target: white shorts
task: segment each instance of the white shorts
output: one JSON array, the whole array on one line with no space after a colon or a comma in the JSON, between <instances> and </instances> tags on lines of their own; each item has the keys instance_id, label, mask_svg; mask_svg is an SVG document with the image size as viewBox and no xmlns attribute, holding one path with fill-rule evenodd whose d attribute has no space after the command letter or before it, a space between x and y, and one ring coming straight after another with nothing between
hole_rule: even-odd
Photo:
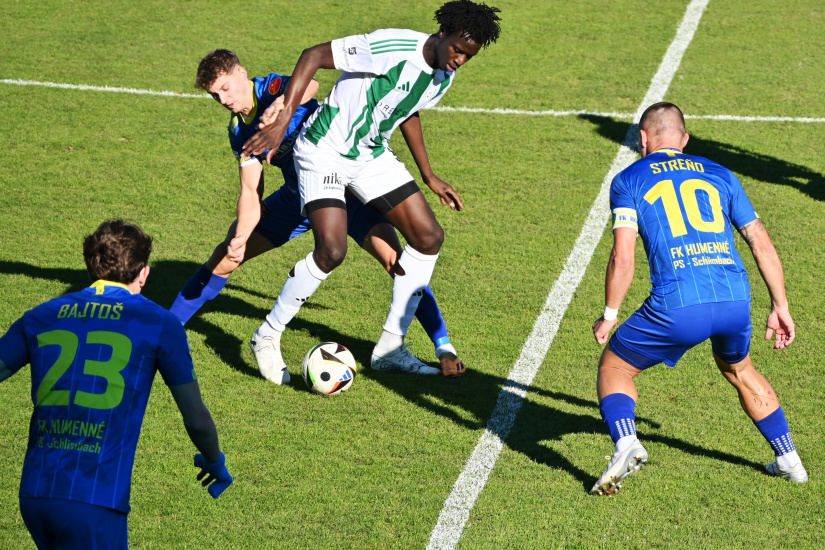
<instances>
[{"instance_id":1,"label":"white shorts","mask_svg":"<svg viewBox=\"0 0 825 550\"><path fill-rule=\"evenodd\" d=\"M365 204L405 186L415 180L401 161L388 149L376 158L368 161L356 161L340 156L300 138L295 144L293 156L298 178L301 202L301 213L306 216L305 205L316 200L329 199L340 201L343 207L345 201L345 188L349 188L352 193Z\"/></svg>"}]
</instances>

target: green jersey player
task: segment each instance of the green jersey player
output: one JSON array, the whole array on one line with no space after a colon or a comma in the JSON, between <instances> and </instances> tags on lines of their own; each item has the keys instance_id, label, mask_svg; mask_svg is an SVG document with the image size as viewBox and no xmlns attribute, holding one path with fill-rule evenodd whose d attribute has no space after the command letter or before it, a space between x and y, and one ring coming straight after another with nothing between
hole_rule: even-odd
<instances>
[{"instance_id":1,"label":"green jersey player","mask_svg":"<svg viewBox=\"0 0 825 550\"><path fill-rule=\"evenodd\" d=\"M403 341L425 287L429 282L445 235L411 175L386 145L393 131L399 126L425 183L453 210L464 207L456 191L433 173L426 153L418 110L435 105L454 82L456 71L485 47L496 41L500 33L498 9L466 0L459 0L445 3L434 15L441 28L432 35L409 30L385 29L368 34L345 37L308 48L302 54L294 70L282 115L275 123L261 130L243 146L248 154L260 154L280 143L303 93L318 69L338 69L344 72L321 107L309 119L295 145L294 158L300 186L302 211L309 217L317 248L293 268L271 313L255 334L257 362L280 361L280 336L284 328L332 270L344 261L347 245L346 189L381 214L403 234L408 244L394 267L393 298L383 332L372 354L373 369L421 374L440 374L440 370L424 364L407 351Z\"/></svg>"}]
</instances>

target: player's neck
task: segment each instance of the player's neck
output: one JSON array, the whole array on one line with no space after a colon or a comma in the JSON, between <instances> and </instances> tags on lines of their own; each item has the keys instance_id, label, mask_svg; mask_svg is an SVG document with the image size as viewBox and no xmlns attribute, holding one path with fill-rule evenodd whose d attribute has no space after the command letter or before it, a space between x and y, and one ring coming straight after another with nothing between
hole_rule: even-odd
<instances>
[{"instance_id":1,"label":"player's neck","mask_svg":"<svg viewBox=\"0 0 825 550\"><path fill-rule=\"evenodd\" d=\"M254 107L254 85L251 80L247 80L248 85L248 89L245 98L244 105L240 113L246 118L250 115Z\"/></svg>"}]
</instances>

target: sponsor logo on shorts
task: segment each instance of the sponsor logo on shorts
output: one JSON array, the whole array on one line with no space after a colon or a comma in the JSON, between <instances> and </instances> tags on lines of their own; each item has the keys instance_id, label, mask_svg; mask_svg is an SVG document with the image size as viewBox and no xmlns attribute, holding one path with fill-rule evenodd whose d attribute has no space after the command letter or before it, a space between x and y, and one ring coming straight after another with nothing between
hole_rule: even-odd
<instances>
[{"instance_id":1,"label":"sponsor logo on shorts","mask_svg":"<svg viewBox=\"0 0 825 550\"><path fill-rule=\"evenodd\" d=\"M324 190L336 190L342 188L343 184L340 176L337 172L333 172L332 174L324 176L323 180Z\"/></svg>"},{"instance_id":2,"label":"sponsor logo on shorts","mask_svg":"<svg viewBox=\"0 0 825 550\"><path fill-rule=\"evenodd\" d=\"M356 55L357 51L356 52L356 47L350 47L349 49L348 47L347 53L350 55Z\"/></svg>"}]
</instances>

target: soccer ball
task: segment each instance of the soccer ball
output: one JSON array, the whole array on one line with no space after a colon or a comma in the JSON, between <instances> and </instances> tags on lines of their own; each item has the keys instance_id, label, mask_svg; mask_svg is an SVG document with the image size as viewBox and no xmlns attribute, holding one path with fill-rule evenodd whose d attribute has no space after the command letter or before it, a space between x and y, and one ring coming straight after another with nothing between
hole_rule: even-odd
<instances>
[{"instance_id":1,"label":"soccer ball","mask_svg":"<svg viewBox=\"0 0 825 550\"><path fill-rule=\"evenodd\" d=\"M314 392L326 395L340 394L350 388L356 374L356 364L353 356L347 348L335 342L326 342L314 346L305 357L302 368L302 376L308 387Z\"/></svg>"}]
</instances>

